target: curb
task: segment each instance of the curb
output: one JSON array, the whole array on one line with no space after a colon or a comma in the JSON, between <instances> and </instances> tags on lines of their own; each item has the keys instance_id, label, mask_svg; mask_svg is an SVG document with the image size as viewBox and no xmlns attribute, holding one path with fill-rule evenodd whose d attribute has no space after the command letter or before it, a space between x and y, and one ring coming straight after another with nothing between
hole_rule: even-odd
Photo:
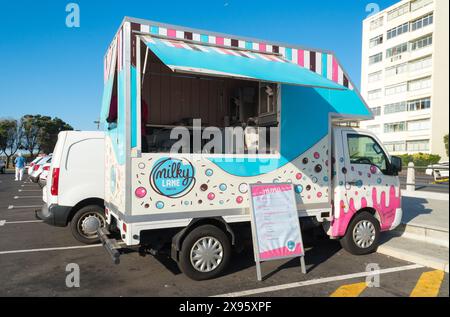
<instances>
[{"instance_id":1,"label":"curb","mask_svg":"<svg viewBox=\"0 0 450 317\"><path fill-rule=\"evenodd\" d=\"M417 224L412 223L406 224L402 223L394 230L390 233L398 237L402 237L423 242L448 248L449 246L449 232L447 228L438 227L436 226Z\"/></svg>"},{"instance_id":2,"label":"curb","mask_svg":"<svg viewBox=\"0 0 450 317\"><path fill-rule=\"evenodd\" d=\"M449 194L445 193L439 193L423 191L407 191L405 190L401 192L401 196L406 197L419 198L437 200L449 201Z\"/></svg>"},{"instance_id":3,"label":"curb","mask_svg":"<svg viewBox=\"0 0 450 317\"><path fill-rule=\"evenodd\" d=\"M380 245L377 250L377 252L385 255L390 256L406 261L418 264L429 267L449 273L449 265L448 260L441 259L432 257L425 257L422 255L415 252L403 250L398 248L385 245Z\"/></svg>"}]
</instances>

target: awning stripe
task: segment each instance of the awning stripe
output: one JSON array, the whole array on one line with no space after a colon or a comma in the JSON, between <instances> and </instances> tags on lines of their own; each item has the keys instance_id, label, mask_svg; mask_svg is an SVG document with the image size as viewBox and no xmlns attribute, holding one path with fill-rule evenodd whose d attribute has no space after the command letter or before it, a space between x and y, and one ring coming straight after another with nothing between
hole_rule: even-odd
<instances>
[{"instance_id":1,"label":"awning stripe","mask_svg":"<svg viewBox=\"0 0 450 317\"><path fill-rule=\"evenodd\" d=\"M174 71L203 74L214 76L218 75L235 78L250 79L284 84L344 90L346 88L319 75L284 59L275 54L267 54L226 48L222 47L206 45L194 44L183 41L143 37L143 39L151 51L166 65Z\"/></svg>"}]
</instances>

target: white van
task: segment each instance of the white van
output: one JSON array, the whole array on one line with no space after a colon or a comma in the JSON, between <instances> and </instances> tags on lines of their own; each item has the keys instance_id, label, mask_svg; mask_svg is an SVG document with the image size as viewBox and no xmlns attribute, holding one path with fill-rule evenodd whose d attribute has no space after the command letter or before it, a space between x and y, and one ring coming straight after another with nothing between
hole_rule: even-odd
<instances>
[{"instance_id":1,"label":"white van","mask_svg":"<svg viewBox=\"0 0 450 317\"><path fill-rule=\"evenodd\" d=\"M81 242L89 244L98 242L97 229L105 225L104 202L104 132L76 131L64 131L59 134L47 180L47 184L43 189L43 196L44 204L41 210L36 211L36 216L51 225L63 227L69 225L75 238Z\"/></svg>"}]
</instances>

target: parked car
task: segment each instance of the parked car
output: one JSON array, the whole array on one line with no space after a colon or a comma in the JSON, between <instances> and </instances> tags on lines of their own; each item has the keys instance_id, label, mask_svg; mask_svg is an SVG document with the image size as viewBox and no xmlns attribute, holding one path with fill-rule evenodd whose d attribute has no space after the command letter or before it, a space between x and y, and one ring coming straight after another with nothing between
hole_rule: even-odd
<instances>
[{"instance_id":1,"label":"parked car","mask_svg":"<svg viewBox=\"0 0 450 317\"><path fill-rule=\"evenodd\" d=\"M42 172L39 177L38 183L42 189L46 184L46 182L50 168L51 164L51 162L50 162L43 164L43 168Z\"/></svg>"},{"instance_id":2,"label":"parked car","mask_svg":"<svg viewBox=\"0 0 450 317\"><path fill-rule=\"evenodd\" d=\"M433 176L435 180L437 180L445 178L449 178L449 163L450 162L447 161L436 164L430 165L427 168L425 172L428 175Z\"/></svg>"},{"instance_id":3,"label":"parked car","mask_svg":"<svg viewBox=\"0 0 450 317\"><path fill-rule=\"evenodd\" d=\"M3 174L5 173L6 169L6 162L2 160L0 160L0 173Z\"/></svg>"},{"instance_id":4,"label":"parked car","mask_svg":"<svg viewBox=\"0 0 450 317\"><path fill-rule=\"evenodd\" d=\"M27 171L28 175L31 175L32 171L33 173L33 169L36 163L37 165L39 161L45 157L45 155L38 155L34 160L27 165Z\"/></svg>"},{"instance_id":5,"label":"parked car","mask_svg":"<svg viewBox=\"0 0 450 317\"><path fill-rule=\"evenodd\" d=\"M36 163L34 164L33 169L30 175L30 180L35 183L38 183L40 174L42 173L44 164L49 163L51 162L52 156L53 155L49 155L44 157Z\"/></svg>"},{"instance_id":6,"label":"parked car","mask_svg":"<svg viewBox=\"0 0 450 317\"><path fill-rule=\"evenodd\" d=\"M48 224L61 227L69 226L74 237L79 241L86 244L98 243L97 229L106 225L106 220L104 208L104 132L64 131L59 134L57 143L55 147L46 185L43 189L43 196L44 204L42 208L36 211L36 217Z\"/></svg>"}]
</instances>

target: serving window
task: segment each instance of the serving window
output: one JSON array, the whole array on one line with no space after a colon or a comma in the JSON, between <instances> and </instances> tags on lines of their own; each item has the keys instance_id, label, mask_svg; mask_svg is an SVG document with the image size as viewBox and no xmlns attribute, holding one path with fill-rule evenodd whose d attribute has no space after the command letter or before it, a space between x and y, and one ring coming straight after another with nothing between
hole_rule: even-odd
<instances>
[{"instance_id":1,"label":"serving window","mask_svg":"<svg viewBox=\"0 0 450 317\"><path fill-rule=\"evenodd\" d=\"M275 154L279 152L280 107L280 86L275 83L269 83L218 76L213 76L198 74L174 72L161 62L153 53L142 48L142 65L141 101L142 107L147 108L142 112L142 153L167 153L173 151L180 153L227 154Z\"/></svg>"}]
</instances>

